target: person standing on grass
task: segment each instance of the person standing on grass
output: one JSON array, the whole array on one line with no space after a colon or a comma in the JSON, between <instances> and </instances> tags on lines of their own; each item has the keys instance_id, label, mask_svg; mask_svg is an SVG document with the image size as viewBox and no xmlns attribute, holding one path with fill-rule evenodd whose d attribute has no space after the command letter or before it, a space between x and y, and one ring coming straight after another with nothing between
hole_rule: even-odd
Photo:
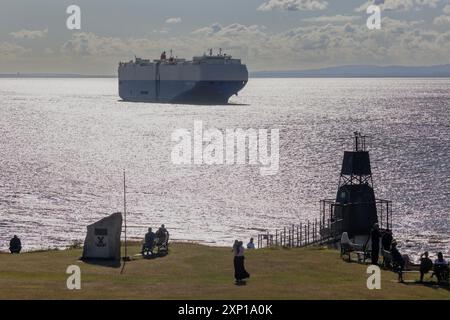
<instances>
[{"instance_id":1,"label":"person standing on grass","mask_svg":"<svg viewBox=\"0 0 450 320\"><path fill-rule=\"evenodd\" d=\"M250 238L250 241L247 245L247 249L255 249L254 239L252 238Z\"/></svg>"},{"instance_id":2,"label":"person standing on grass","mask_svg":"<svg viewBox=\"0 0 450 320\"><path fill-rule=\"evenodd\" d=\"M380 248L379 246L380 242L380 233L378 223L374 223L371 233L371 263L374 265L378 265L379 254Z\"/></svg>"},{"instance_id":3,"label":"person standing on grass","mask_svg":"<svg viewBox=\"0 0 450 320\"><path fill-rule=\"evenodd\" d=\"M236 239L234 246L233 245L234 261L234 266L236 285L244 285L246 284L244 280L245 279L250 277L250 274L245 270L244 261L245 257L244 256L244 251L243 242L241 241L237 241Z\"/></svg>"}]
</instances>

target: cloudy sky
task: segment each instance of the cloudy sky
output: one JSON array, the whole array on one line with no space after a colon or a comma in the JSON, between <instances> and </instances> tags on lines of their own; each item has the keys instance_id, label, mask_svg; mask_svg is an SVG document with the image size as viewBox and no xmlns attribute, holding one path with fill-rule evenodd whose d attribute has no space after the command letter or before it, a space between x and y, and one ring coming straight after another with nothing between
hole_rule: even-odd
<instances>
[{"instance_id":1,"label":"cloudy sky","mask_svg":"<svg viewBox=\"0 0 450 320\"><path fill-rule=\"evenodd\" d=\"M0 73L21 72L49 72L95 74L115 74L118 61L131 59L135 56L157 58L161 51L173 49L174 55L187 58L203 53L210 47L223 49L234 56L242 58L252 71L261 70L294 70L350 64L400 65L429 65L450 63L450 0L126 0L0 0ZM366 8L371 4L380 4L382 20L381 30L369 30L366 25L367 15ZM81 30L67 30L66 25L66 9L71 3L81 7Z\"/></svg>"}]
</instances>

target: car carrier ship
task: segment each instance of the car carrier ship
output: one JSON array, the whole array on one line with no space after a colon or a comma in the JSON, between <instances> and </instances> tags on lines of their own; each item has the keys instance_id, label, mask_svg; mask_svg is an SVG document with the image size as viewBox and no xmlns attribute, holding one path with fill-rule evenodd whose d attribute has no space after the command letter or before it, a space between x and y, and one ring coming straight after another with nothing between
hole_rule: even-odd
<instances>
[{"instance_id":1,"label":"car carrier ship","mask_svg":"<svg viewBox=\"0 0 450 320\"><path fill-rule=\"evenodd\" d=\"M132 61L119 63L118 73L119 89L119 96L125 101L208 104L226 104L232 95L236 95L246 84L248 80L248 71L246 65L241 63L241 59L235 59L221 51L217 55L213 55L211 48L209 55L196 56L190 61L171 56L167 59L164 51L160 59L151 61L147 59L136 58Z\"/></svg>"}]
</instances>

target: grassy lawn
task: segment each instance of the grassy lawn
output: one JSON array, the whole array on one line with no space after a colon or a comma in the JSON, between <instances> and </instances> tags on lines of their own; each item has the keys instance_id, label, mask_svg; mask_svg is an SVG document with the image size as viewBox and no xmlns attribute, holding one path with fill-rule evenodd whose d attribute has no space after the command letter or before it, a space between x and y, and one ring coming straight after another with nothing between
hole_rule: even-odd
<instances>
[{"instance_id":1,"label":"grassy lawn","mask_svg":"<svg viewBox=\"0 0 450 320\"><path fill-rule=\"evenodd\" d=\"M434 286L426 286L412 283L402 284L396 282L397 276L390 271L382 271L382 279L381 290L368 290L366 286L366 266L343 261L336 250L315 248L291 249L263 249L246 252L246 267L251 275L246 286L235 286L233 276L232 248L211 247L195 244L171 243L169 256L148 260L139 258L126 263L121 275L122 267L110 267L84 263L77 260L81 255L80 249L26 253L18 255L0 254L0 299L197 299L450 299L450 290ZM73 264L81 267L82 290L67 290L66 285L66 267ZM137 244L128 249L131 256L141 250ZM414 274L405 277L412 280L418 277Z\"/></svg>"}]
</instances>

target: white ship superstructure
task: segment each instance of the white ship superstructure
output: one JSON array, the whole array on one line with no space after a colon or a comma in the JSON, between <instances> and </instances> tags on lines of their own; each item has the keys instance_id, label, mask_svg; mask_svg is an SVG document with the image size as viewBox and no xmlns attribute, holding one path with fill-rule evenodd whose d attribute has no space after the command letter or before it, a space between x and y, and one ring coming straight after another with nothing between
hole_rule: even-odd
<instances>
[{"instance_id":1,"label":"white ship superstructure","mask_svg":"<svg viewBox=\"0 0 450 320\"><path fill-rule=\"evenodd\" d=\"M165 59L165 53L161 54L161 59L151 61L147 59L136 58L132 61L119 63L119 95L123 100L134 101L166 102L175 103L215 103L220 104L227 103L229 98L240 91L246 84L248 80L248 73L246 65L241 63L241 59L233 59L230 55L223 54L213 55L211 50L209 55L193 57L192 61L172 57Z\"/></svg>"}]
</instances>

